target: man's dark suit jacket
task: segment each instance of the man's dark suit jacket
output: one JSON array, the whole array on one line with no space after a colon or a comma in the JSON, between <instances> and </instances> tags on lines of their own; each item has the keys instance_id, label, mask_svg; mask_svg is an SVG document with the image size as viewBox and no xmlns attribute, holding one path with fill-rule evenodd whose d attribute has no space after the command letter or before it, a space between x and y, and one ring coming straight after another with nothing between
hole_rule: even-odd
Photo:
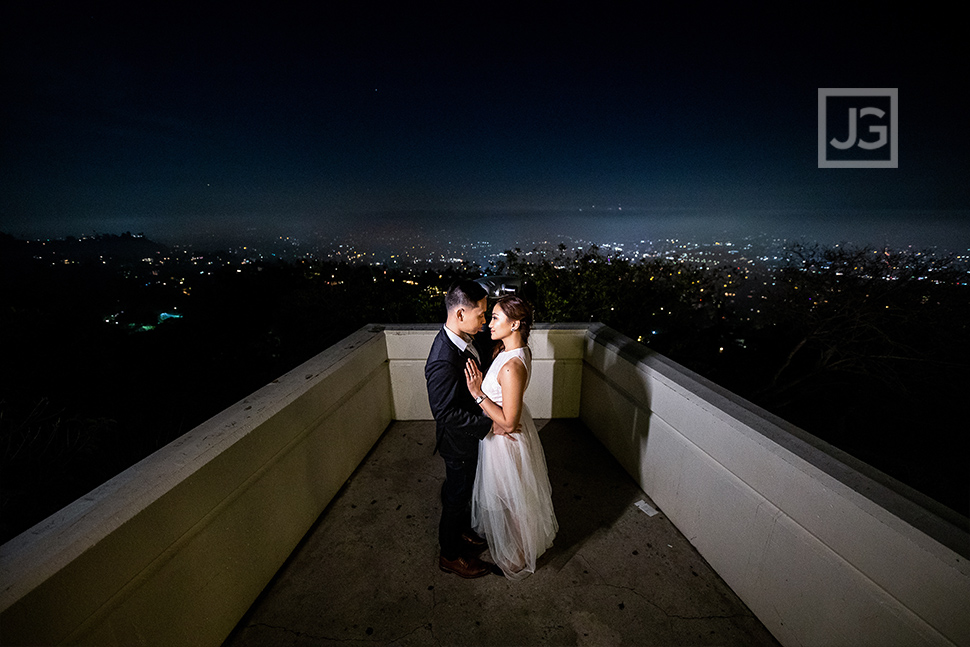
<instances>
[{"instance_id":1,"label":"man's dark suit jacket","mask_svg":"<svg viewBox=\"0 0 970 647\"><path fill-rule=\"evenodd\" d=\"M457 458L468 458L477 456L478 442L487 435L493 423L475 402L467 387L464 375L465 360L473 356L470 351L461 352L450 339L443 326L433 342L425 368L429 401L436 424L436 441L435 452L439 451L445 456ZM486 371L491 359L491 341L486 330L475 337L474 344L482 361L481 370Z\"/></svg>"}]
</instances>

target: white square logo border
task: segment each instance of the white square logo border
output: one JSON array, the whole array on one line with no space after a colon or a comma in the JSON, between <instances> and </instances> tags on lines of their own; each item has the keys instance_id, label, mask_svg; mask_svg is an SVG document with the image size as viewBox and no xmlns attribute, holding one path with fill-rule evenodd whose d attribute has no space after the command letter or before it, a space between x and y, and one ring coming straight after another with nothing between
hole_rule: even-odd
<instances>
[{"instance_id":1,"label":"white square logo border","mask_svg":"<svg viewBox=\"0 0 970 647\"><path fill-rule=\"evenodd\" d=\"M898 88L818 88L818 168L898 168ZM874 96L890 98L890 160L827 160L828 141L826 117L827 99L832 96L848 96L857 97Z\"/></svg>"}]
</instances>

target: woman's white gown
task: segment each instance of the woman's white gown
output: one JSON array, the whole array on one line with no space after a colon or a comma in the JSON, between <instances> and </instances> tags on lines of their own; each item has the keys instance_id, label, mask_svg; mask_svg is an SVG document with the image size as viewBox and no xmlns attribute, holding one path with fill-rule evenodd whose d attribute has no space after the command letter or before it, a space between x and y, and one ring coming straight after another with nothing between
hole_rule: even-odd
<instances>
[{"instance_id":1,"label":"woman's white gown","mask_svg":"<svg viewBox=\"0 0 970 647\"><path fill-rule=\"evenodd\" d=\"M472 500L472 525L475 531L486 538L492 558L510 580L520 579L535 571L536 559L552 545L558 526L553 508L546 461L535 424L527 406L523 402L521 418L521 433L514 434L517 441L490 433L480 443L478 465ZM527 371L527 387L531 372L531 354L526 347L500 353L494 360L482 383L482 391L496 404L502 405L502 392L496 376L507 361L522 361Z\"/></svg>"}]
</instances>

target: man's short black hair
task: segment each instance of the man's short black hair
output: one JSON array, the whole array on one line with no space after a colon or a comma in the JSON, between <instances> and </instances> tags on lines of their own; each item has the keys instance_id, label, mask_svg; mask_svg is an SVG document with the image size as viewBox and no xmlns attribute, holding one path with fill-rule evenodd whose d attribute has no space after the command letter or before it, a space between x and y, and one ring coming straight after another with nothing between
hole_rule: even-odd
<instances>
[{"instance_id":1,"label":"man's short black hair","mask_svg":"<svg viewBox=\"0 0 970 647\"><path fill-rule=\"evenodd\" d=\"M445 297L445 304L448 312L455 308L474 308L482 298L486 298L488 294L485 288L478 283L469 279L464 279L456 282L450 287Z\"/></svg>"}]
</instances>

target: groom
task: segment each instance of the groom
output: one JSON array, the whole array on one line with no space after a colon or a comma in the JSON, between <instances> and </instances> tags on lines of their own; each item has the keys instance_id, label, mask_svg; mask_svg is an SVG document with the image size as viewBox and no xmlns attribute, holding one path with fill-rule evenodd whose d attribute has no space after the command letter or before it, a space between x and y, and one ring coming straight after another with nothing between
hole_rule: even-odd
<instances>
[{"instance_id":1,"label":"groom","mask_svg":"<svg viewBox=\"0 0 970 647\"><path fill-rule=\"evenodd\" d=\"M436 449L445 461L446 479L441 489L442 512L439 527L440 569L467 578L482 577L490 572L490 566L475 556L486 543L471 530L470 505L477 467L479 442L493 427L492 421L486 416L467 388L464 371L467 360L472 358L484 373L491 361L491 342L488 330L483 328L487 306L487 291L473 280L460 280L451 287L445 297L447 316L445 324L434 340L425 368L429 401L436 424ZM502 435L506 431L496 425L494 432Z\"/></svg>"}]
</instances>

